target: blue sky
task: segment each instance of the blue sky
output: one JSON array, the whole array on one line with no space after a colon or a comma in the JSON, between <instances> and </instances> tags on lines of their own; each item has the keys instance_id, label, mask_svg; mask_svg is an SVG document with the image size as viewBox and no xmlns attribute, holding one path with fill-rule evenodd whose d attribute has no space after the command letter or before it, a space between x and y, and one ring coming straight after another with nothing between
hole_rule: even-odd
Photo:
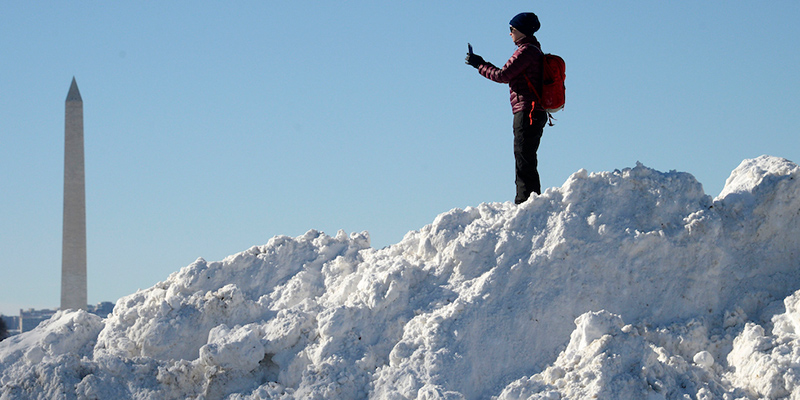
<instances>
[{"instance_id":1,"label":"blue sky","mask_svg":"<svg viewBox=\"0 0 800 400\"><path fill-rule=\"evenodd\" d=\"M77 80L84 102L87 199L89 302L110 301L153 285L199 257L215 261L280 235L298 236L313 228L328 233L370 231L374 248L390 245L449 209L514 199L511 117L506 86L487 81L463 63L467 41L487 60L501 66L514 51L507 23L519 11L537 12L543 26L537 35L545 51L561 55L567 63L567 102L554 127L546 128L539 155L543 187L558 187L576 170L606 171L634 166L637 160L654 169L691 172L714 197L740 161L767 153L800 162L800 77L800 3L795 1L545 2L314 1L28 2L0 2L0 314L16 314L20 308L57 308L60 288L64 102L73 75Z\"/></svg>"}]
</instances>

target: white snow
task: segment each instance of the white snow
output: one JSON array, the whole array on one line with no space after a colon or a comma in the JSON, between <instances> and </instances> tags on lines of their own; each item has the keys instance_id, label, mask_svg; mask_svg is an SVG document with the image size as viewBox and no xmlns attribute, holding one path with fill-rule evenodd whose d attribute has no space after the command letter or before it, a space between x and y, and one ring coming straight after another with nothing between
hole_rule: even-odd
<instances>
[{"instance_id":1,"label":"white snow","mask_svg":"<svg viewBox=\"0 0 800 400\"><path fill-rule=\"evenodd\" d=\"M719 197L712 199L689 173L655 171L640 164L620 171L593 173L578 170L561 188L552 188L523 204L495 203L448 211L418 231L409 232L399 244L373 250L366 233L327 235L314 230L295 238L281 236L218 262L196 261L151 288L121 298L107 320L83 312L63 311L31 331L0 342L0 399L145 399L489 399L731 399L800 398L800 167L785 159L764 156L743 162L732 173Z\"/></svg>"}]
</instances>

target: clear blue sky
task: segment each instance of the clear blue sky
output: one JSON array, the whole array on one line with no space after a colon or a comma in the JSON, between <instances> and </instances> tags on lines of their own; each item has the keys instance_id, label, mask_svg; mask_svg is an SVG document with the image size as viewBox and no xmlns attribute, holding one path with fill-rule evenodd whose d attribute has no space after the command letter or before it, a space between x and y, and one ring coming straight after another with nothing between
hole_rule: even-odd
<instances>
[{"instance_id":1,"label":"clear blue sky","mask_svg":"<svg viewBox=\"0 0 800 400\"><path fill-rule=\"evenodd\" d=\"M508 34L508 21L519 11L536 11L543 25L538 35L545 51L563 55L567 64L567 104L554 127L546 128L539 154L543 187L560 186L581 167L593 172L633 167L638 160L651 168L691 172L714 197L739 161L768 153L800 162L800 23L800 1L691 1L649 2L372 1L322 2L315 1L25 2L3 1L0 10L0 313L16 314L20 308L55 308L59 304L62 220L64 101L73 75L84 99L88 239L89 303L110 300L151 286L199 257L212 261L266 242L275 235L298 236L312 228L329 233L370 231L374 248L390 245L449 209L514 199L511 116L506 87L484 79L463 62L468 41L482 57L501 66L515 50Z\"/></svg>"}]
</instances>

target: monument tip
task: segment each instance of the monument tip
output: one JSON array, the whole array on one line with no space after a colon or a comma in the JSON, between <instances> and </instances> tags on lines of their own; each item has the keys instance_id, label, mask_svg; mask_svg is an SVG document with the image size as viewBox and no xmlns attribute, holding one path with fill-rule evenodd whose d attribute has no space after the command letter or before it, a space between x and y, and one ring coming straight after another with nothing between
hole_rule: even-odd
<instances>
[{"instance_id":1,"label":"monument tip","mask_svg":"<svg viewBox=\"0 0 800 400\"><path fill-rule=\"evenodd\" d=\"M82 100L76 81L75 77L73 77L71 85L67 96L66 101L82 101Z\"/></svg>"}]
</instances>

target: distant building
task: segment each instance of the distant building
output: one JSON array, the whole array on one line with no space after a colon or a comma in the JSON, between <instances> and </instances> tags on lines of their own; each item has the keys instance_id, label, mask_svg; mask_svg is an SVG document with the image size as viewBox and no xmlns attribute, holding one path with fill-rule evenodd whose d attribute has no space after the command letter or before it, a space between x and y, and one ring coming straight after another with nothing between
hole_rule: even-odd
<instances>
[{"instance_id":1,"label":"distant building","mask_svg":"<svg viewBox=\"0 0 800 400\"><path fill-rule=\"evenodd\" d=\"M30 331L37 327L41 322L50 319L55 314L57 310L47 310L49 309L37 310L32 308L27 310L20 310L19 322L18 329L19 333L22 333Z\"/></svg>"}]
</instances>

